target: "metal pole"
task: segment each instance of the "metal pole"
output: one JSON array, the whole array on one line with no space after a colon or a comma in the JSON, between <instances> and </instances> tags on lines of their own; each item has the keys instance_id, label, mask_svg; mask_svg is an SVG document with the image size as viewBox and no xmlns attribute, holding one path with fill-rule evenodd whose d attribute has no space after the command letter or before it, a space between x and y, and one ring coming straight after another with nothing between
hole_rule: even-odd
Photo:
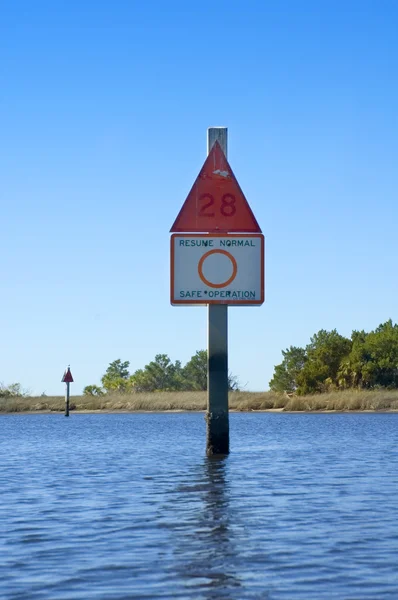
<instances>
[{"instance_id":1,"label":"metal pole","mask_svg":"<svg viewBox=\"0 0 398 600\"><path fill-rule=\"evenodd\" d=\"M228 401L228 305L208 305L208 397L206 418L207 424L206 452L208 456L224 454L229 454L229 424ZM227 156L227 127L208 128L208 154L216 141L218 141L225 155Z\"/></svg>"},{"instance_id":2,"label":"metal pole","mask_svg":"<svg viewBox=\"0 0 398 600\"><path fill-rule=\"evenodd\" d=\"M66 387L65 406L65 416L68 417L69 417L69 408L70 390L70 383L68 382L66 382Z\"/></svg>"}]
</instances>

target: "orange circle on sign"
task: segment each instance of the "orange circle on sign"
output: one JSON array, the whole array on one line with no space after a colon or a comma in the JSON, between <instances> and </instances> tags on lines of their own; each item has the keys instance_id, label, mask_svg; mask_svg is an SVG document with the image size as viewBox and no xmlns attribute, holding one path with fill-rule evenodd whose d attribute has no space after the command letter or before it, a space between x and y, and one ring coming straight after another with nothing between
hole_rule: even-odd
<instances>
[{"instance_id":1,"label":"orange circle on sign","mask_svg":"<svg viewBox=\"0 0 398 600\"><path fill-rule=\"evenodd\" d=\"M201 258L198 264L198 273L200 278L205 285L215 288L221 288L225 287L231 283L235 278L237 274L237 263L233 255L228 252L224 250L219 249L215 249L205 253ZM219 284L215 284L211 282L206 279L203 273L203 264L206 258L215 253L222 254L226 256L231 260L233 268L232 274L230 278L224 282Z\"/></svg>"}]
</instances>

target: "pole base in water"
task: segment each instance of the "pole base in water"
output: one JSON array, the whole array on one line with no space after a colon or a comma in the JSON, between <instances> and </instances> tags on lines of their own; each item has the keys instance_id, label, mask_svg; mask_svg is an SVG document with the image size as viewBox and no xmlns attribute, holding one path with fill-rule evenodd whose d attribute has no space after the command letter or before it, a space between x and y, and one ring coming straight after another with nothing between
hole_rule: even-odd
<instances>
[{"instance_id":1,"label":"pole base in water","mask_svg":"<svg viewBox=\"0 0 398 600\"><path fill-rule=\"evenodd\" d=\"M209 456L229 454L229 419L228 412L223 411L217 413L211 412L207 412L205 417L207 424L206 454Z\"/></svg>"}]
</instances>

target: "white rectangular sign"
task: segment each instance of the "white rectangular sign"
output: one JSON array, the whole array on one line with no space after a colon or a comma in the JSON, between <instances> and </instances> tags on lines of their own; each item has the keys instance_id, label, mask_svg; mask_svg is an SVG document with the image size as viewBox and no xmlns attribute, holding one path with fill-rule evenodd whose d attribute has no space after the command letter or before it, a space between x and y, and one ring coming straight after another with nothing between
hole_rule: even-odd
<instances>
[{"instance_id":1,"label":"white rectangular sign","mask_svg":"<svg viewBox=\"0 0 398 600\"><path fill-rule=\"evenodd\" d=\"M264 301L264 236L260 234L218 234L214 235L198 234L172 234L171 239L171 303L175 305L185 304L261 305Z\"/></svg>"}]
</instances>

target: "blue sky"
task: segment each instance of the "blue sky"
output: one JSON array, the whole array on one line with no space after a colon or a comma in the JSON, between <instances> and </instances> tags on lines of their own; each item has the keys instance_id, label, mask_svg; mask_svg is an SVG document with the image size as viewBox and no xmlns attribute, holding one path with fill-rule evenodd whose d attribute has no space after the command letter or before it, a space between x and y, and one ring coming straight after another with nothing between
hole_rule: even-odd
<instances>
[{"instance_id":1,"label":"blue sky","mask_svg":"<svg viewBox=\"0 0 398 600\"><path fill-rule=\"evenodd\" d=\"M281 360L281 350L291 345L305 345L321 327L349 335L353 329L371 329L389 318L398 321L397 247L398 53L398 7L394 1L262 0L202 2L114 0L3 1L0 8L0 203L1 211L0 382L19 382L33 393L62 394L61 375L70 362L75 380L71 391L78 394L86 384L97 383L111 360L129 360L131 372L146 365L159 352L184 362L207 343L207 313L205 307L171 307L169 303L169 230L206 157L206 128L225 124L229 131L229 161L267 239L266 302L262 307L229 309L229 365L246 390L266 390L275 365Z\"/></svg>"}]
</instances>

